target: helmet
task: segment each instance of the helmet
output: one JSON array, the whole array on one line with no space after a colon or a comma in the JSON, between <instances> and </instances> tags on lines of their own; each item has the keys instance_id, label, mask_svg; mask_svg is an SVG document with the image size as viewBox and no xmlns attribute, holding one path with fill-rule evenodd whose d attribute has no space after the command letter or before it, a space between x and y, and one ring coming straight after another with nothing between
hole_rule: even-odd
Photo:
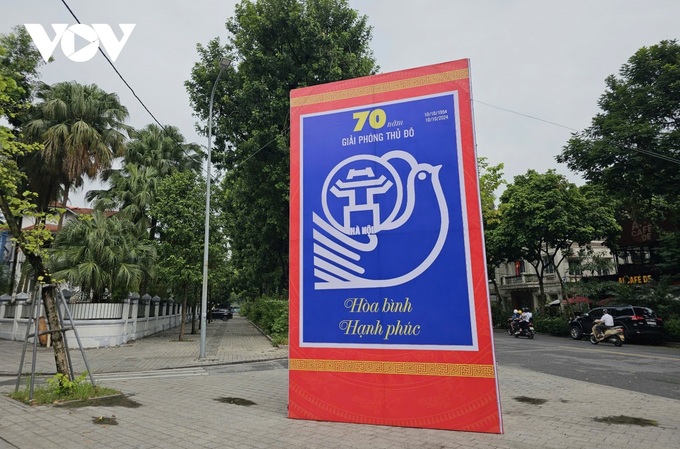
<instances>
[{"instance_id":1,"label":"helmet","mask_svg":"<svg viewBox=\"0 0 680 449\"><path fill-rule=\"evenodd\" d=\"M603 309L603 314L608 314L608 310L607 309Z\"/></svg>"},{"instance_id":2,"label":"helmet","mask_svg":"<svg viewBox=\"0 0 680 449\"><path fill-rule=\"evenodd\" d=\"M522 309L521 308L517 310L518 313L522 313Z\"/></svg>"},{"instance_id":3,"label":"helmet","mask_svg":"<svg viewBox=\"0 0 680 449\"><path fill-rule=\"evenodd\" d=\"M515 314L519 313L520 312L516 309L514 309L513 312Z\"/></svg>"}]
</instances>

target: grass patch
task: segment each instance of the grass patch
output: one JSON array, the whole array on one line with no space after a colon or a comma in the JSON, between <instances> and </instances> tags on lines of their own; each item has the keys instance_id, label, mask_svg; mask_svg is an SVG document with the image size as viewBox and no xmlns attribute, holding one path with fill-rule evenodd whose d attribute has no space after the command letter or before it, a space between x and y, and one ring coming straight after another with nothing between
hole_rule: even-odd
<instances>
[{"instance_id":1,"label":"grass patch","mask_svg":"<svg viewBox=\"0 0 680 449\"><path fill-rule=\"evenodd\" d=\"M24 390L20 390L9 394L9 397L18 401L31 405L41 405L59 403L70 401L82 401L93 398L105 396L109 396L121 394L118 390L93 385L86 380L87 372L84 372L72 381L69 377L59 373L47 380L47 384L34 387L33 395L33 399L30 399L30 386L28 385Z\"/></svg>"}]
</instances>

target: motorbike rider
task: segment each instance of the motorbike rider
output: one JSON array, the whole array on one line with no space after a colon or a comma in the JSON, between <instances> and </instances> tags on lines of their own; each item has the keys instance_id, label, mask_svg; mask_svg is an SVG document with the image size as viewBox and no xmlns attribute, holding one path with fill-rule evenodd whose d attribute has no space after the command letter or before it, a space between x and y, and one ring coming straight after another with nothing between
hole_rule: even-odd
<instances>
[{"instance_id":1,"label":"motorbike rider","mask_svg":"<svg viewBox=\"0 0 680 449\"><path fill-rule=\"evenodd\" d=\"M596 324L595 328L599 334L597 337L600 338L603 336L607 329L614 327L614 322L613 317L609 314L607 309L603 309L603 314L600 319L600 323Z\"/></svg>"},{"instance_id":2,"label":"motorbike rider","mask_svg":"<svg viewBox=\"0 0 680 449\"><path fill-rule=\"evenodd\" d=\"M519 330L515 333L519 333L523 330L527 330L529 327L533 316L529 309L523 309L525 310L520 309L520 313L521 313L519 321Z\"/></svg>"},{"instance_id":3,"label":"motorbike rider","mask_svg":"<svg viewBox=\"0 0 680 449\"><path fill-rule=\"evenodd\" d=\"M514 309L512 314L509 320L511 332L513 333L517 331L518 329L518 324L521 314L521 308L520 310L516 309Z\"/></svg>"}]
</instances>

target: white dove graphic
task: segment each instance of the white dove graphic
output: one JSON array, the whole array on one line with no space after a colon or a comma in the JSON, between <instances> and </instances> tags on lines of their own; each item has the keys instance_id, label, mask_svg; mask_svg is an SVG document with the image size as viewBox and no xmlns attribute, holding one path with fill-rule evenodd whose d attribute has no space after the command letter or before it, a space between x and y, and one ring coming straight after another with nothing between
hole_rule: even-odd
<instances>
[{"instance_id":1,"label":"white dove graphic","mask_svg":"<svg viewBox=\"0 0 680 449\"><path fill-rule=\"evenodd\" d=\"M403 284L421 275L437 258L445 243L449 227L449 215L445 197L439 179L439 172L442 166L418 163L412 155L402 150L393 150L380 157L368 154L352 156L336 165L327 176L322 193L323 217L313 212L313 231L314 275L316 279L314 286L315 290L389 287ZM366 269L361 265L362 257L379 248L380 234L397 229L407 223L413 212L417 198L417 183L421 189L429 179L439 210L440 224L436 240L428 255L414 268L403 274L383 279L370 278L365 275ZM395 199L393 208L384 220L380 220L380 206L376 201L377 197L390 191ZM345 203L343 207L342 223L335 219L329 206L327 192ZM362 230L352 226L351 217L353 213L369 214L373 223ZM411 166L404 184L392 162L398 160ZM376 178L370 164L379 165L391 176L391 180L383 175ZM366 160L366 168L347 168L348 163L354 166ZM338 180L335 175L346 172L344 181ZM357 198L357 190L365 192L361 199Z\"/></svg>"}]
</instances>

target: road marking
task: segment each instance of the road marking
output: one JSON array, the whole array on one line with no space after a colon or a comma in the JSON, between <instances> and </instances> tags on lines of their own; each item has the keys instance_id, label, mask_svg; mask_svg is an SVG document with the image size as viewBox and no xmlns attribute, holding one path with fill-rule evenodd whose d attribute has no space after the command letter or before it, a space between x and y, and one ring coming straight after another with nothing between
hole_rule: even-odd
<instances>
[{"instance_id":1,"label":"road marking","mask_svg":"<svg viewBox=\"0 0 680 449\"><path fill-rule=\"evenodd\" d=\"M558 345L546 347L534 347L530 348L524 347L514 347L510 348L506 347L502 348L504 352L519 352L524 353L533 352L552 351L556 348L575 350L587 350L592 352L596 350L595 345L591 345L587 346L583 345L582 347L561 345ZM680 356L676 357L656 355L635 352L631 352L617 348L618 349L610 348L608 349L596 349L600 352L604 352L616 355L627 356L625 357L635 356L637 357L680 362ZM495 343L496 351L497 353L500 349L498 343Z\"/></svg>"},{"instance_id":2,"label":"road marking","mask_svg":"<svg viewBox=\"0 0 680 449\"><path fill-rule=\"evenodd\" d=\"M163 378L169 378L205 375L210 375L203 367L193 367L191 368L181 368L134 372L122 372L112 373L94 374L95 381L115 381L154 378L154 379Z\"/></svg>"},{"instance_id":3,"label":"road marking","mask_svg":"<svg viewBox=\"0 0 680 449\"><path fill-rule=\"evenodd\" d=\"M620 349L607 349L603 350L600 350L600 352L604 351L608 353L629 357L632 356L642 357L655 359L676 361L680 361L680 357L670 357L654 355L642 353L628 352L622 353ZM566 349L574 349L574 346L567 346L559 345L554 347ZM596 345L590 346L584 346L589 350L594 350Z\"/></svg>"}]
</instances>

